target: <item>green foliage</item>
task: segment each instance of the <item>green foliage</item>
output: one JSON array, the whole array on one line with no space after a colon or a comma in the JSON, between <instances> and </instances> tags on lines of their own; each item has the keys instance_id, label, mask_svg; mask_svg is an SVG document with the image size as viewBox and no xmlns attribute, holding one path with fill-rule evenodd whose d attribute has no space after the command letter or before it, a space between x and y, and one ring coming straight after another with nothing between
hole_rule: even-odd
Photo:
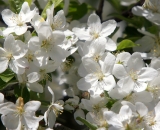
<instances>
[{"instance_id":1,"label":"green foliage","mask_svg":"<svg viewBox=\"0 0 160 130\"><path fill-rule=\"evenodd\" d=\"M0 90L2 90L11 85L18 83L18 81L16 80L11 80L8 82L7 83L5 82L1 79L0 80Z\"/></svg>"},{"instance_id":2,"label":"green foliage","mask_svg":"<svg viewBox=\"0 0 160 130\"><path fill-rule=\"evenodd\" d=\"M30 92L29 92L27 87L25 86L17 86L15 87L14 88L14 93L17 98L20 97L22 97L25 103L29 101L30 97Z\"/></svg>"},{"instance_id":3,"label":"green foliage","mask_svg":"<svg viewBox=\"0 0 160 130\"><path fill-rule=\"evenodd\" d=\"M136 44L130 40L126 39L122 41L118 44L117 49L118 50L123 50L128 48L132 48L138 45Z\"/></svg>"},{"instance_id":4,"label":"green foliage","mask_svg":"<svg viewBox=\"0 0 160 130\"><path fill-rule=\"evenodd\" d=\"M80 4L77 2L72 0L71 2L70 0L70 3L67 17L71 18L73 20L77 20L81 18L86 14L87 14L89 10L93 10L93 8L85 3L81 4Z\"/></svg>"},{"instance_id":5,"label":"green foliage","mask_svg":"<svg viewBox=\"0 0 160 130\"><path fill-rule=\"evenodd\" d=\"M13 72L9 69L6 70L6 71L0 74L0 78L5 82L7 83L8 82L15 76L14 72Z\"/></svg>"},{"instance_id":6,"label":"green foliage","mask_svg":"<svg viewBox=\"0 0 160 130\"><path fill-rule=\"evenodd\" d=\"M16 82L18 81L14 79L15 75L10 69L7 69L6 71L0 74L0 90L1 90L12 84L18 83Z\"/></svg>"},{"instance_id":7,"label":"green foliage","mask_svg":"<svg viewBox=\"0 0 160 130\"><path fill-rule=\"evenodd\" d=\"M24 2L24 0L9 0L9 5L11 10L15 13L19 13L21 9L21 7Z\"/></svg>"},{"instance_id":8,"label":"green foliage","mask_svg":"<svg viewBox=\"0 0 160 130\"><path fill-rule=\"evenodd\" d=\"M107 108L110 109L111 109L111 108L113 105L117 100L113 99L109 96L108 91L104 91L104 93L105 97L109 100L108 101L106 105Z\"/></svg>"},{"instance_id":9,"label":"green foliage","mask_svg":"<svg viewBox=\"0 0 160 130\"><path fill-rule=\"evenodd\" d=\"M54 4L54 8L55 8L64 0L49 0L42 12L41 16L42 16L45 20L47 16L46 11L46 10L52 6L52 4Z\"/></svg>"},{"instance_id":10,"label":"green foliage","mask_svg":"<svg viewBox=\"0 0 160 130\"><path fill-rule=\"evenodd\" d=\"M92 130L97 130L97 127L93 125L87 121L83 118L79 117L75 118L80 121L86 125L86 126Z\"/></svg>"},{"instance_id":11,"label":"green foliage","mask_svg":"<svg viewBox=\"0 0 160 130\"><path fill-rule=\"evenodd\" d=\"M33 0L23 0L27 2L28 2L29 6L31 5L32 1Z\"/></svg>"},{"instance_id":12,"label":"green foliage","mask_svg":"<svg viewBox=\"0 0 160 130\"><path fill-rule=\"evenodd\" d=\"M9 0L8 3L10 7L11 10L15 13L19 13L21 9L22 5L24 2L28 2L29 6L30 4L31 6L32 0Z\"/></svg>"},{"instance_id":13,"label":"green foliage","mask_svg":"<svg viewBox=\"0 0 160 130\"><path fill-rule=\"evenodd\" d=\"M0 0L0 5L6 5L6 3L4 1Z\"/></svg>"},{"instance_id":14,"label":"green foliage","mask_svg":"<svg viewBox=\"0 0 160 130\"><path fill-rule=\"evenodd\" d=\"M119 0L107 0L114 8L116 11L121 11L122 6L121 5Z\"/></svg>"}]
</instances>

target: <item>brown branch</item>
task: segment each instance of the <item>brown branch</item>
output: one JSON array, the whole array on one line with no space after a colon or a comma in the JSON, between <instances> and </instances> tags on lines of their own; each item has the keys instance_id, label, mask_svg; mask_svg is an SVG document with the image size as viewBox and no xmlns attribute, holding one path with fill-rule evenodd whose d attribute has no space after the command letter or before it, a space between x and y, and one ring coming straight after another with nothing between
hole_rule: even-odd
<instances>
[{"instance_id":1,"label":"brown branch","mask_svg":"<svg viewBox=\"0 0 160 130\"><path fill-rule=\"evenodd\" d=\"M96 10L96 13L100 18L102 22L102 16L104 3L104 0L100 0L98 10Z\"/></svg>"}]
</instances>

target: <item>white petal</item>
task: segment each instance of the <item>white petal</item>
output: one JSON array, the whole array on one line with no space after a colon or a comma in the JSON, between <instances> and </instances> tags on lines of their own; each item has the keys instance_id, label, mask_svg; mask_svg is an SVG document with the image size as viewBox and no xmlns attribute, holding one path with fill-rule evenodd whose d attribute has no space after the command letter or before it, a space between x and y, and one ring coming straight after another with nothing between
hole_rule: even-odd
<instances>
[{"instance_id":1,"label":"white petal","mask_svg":"<svg viewBox=\"0 0 160 130\"><path fill-rule=\"evenodd\" d=\"M86 71L86 69L85 69L83 64L81 63L79 66L78 70L78 74L82 77L85 77L88 73Z\"/></svg>"},{"instance_id":2,"label":"white petal","mask_svg":"<svg viewBox=\"0 0 160 130\"><path fill-rule=\"evenodd\" d=\"M144 16L144 17L148 15L149 13L150 12L146 10L141 6L137 6L132 8L132 13L138 16Z\"/></svg>"},{"instance_id":3,"label":"white petal","mask_svg":"<svg viewBox=\"0 0 160 130\"><path fill-rule=\"evenodd\" d=\"M115 88L117 87L113 88L109 93L109 96L114 99L122 99L127 96L128 96L128 92L127 94L124 90L123 92L120 88Z\"/></svg>"},{"instance_id":4,"label":"white petal","mask_svg":"<svg viewBox=\"0 0 160 130\"><path fill-rule=\"evenodd\" d=\"M117 46L116 44L112 39L108 38L107 37L106 45L105 49L109 51L113 51L116 50Z\"/></svg>"},{"instance_id":5,"label":"white petal","mask_svg":"<svg viewBox=\"0 0 160 130\"><path fill-rule=\"evenodd\" d=\"M4 37L8 36L9 34L14 32L15 28L14 25L13 27L9 27L5 29L4 29L2 33Z\"/></svg>"},{"instance_id":6,"label":"white petal","mask_svg":"<svg viewBox=\"0 0 160 130\"><path fill-rule=\"evenodd\" d=\"M83 110L79 109L77 109L74 114L74 118L79 125L83 125L83 123L75 119L78 117L85 118L85 114L84 114Z\"/></svg>"},{"instance_id":7,"label":"white petal","mask_svg":"<svg viewBox=\"0 0 160 130\"><path fill-rule=\"evenodd\" d=\"M19 121L20 120L18 115L17 117L16 115L13 111L12 113L10 113L6 115L2 115L1 120L2 118L2 123L9 129L16 129L18 127Z\"/></svg>"},{"instance_id":8,"label":"white petal","mask_svg":"<svg viewBox=\"0 0 160 130\"><path fill-rule=\"evenodd\" d=\"M54 29L62 29L66 24L66 18L64 14L64 12L65 11L61 10L59 11L58 11L56 15L55 15L53 19L53 23Z\"/></svg>"},{"instance_id":9,"label":"white petal","mask_svg":"<svg viewBox=\"0 0 160 130\"><path fill-rule=\"evenodd\" d=\"M87 21L88 26L96 25L95 26L102 24L101 23L99 16L94 13L90 15L88 19L88 23Z\"/></svg>"},{"instance_id":10,"label":"white petal","mask_svg":"<svg viewBox=\"0 0 160 130\"><path fill-rule=\"evenodd\" d=\"M54 4L52 4L52 6L46 10L47 14L47 19L46 20L49 24L50 26L53 22L53 16L54 8Z\"/></svg>"},{"instance_id":11,"label":"white petal","mask_svg":"<svg viewBox=\"0 0 160 130\"><path fill-rule=\"evenodd\" d=\"M26 14L26 13L30 12L30 8L28 4L28 2L24 2L22 5L20 13Z\"/></svg>"},{"instance_id":12,"label":"white petal","mask_svg":"<svg viewBox=\"0 0 160 130\"><path fill-rule=\"evenodd\" d=\"M91 84L85 81L87 80L84 78L83 78L81 79L77 82L77 85L78 89L85 91L89 90L91 88Z\"/></svg>"},{"instance_id":13,"label":"white petal","mask_svg":"<svg viewBox=\"0 0 160 130\"><path fill-rule=\"evenodd\" d=\"M135 81L134 83L133 80L129 77L125 77L127 78L122 79L117 82L117 84L122 90L123 91L124 91L129 94L131 93L131 90L132 92L135 85Z\"/></svg>"},{"instance_id":14,"label":"white petal","mask_svg":"<svg viewBox=\"0 0 160 130\"><path fill-rule=\"evenodd\" d=\"M113 54L109 53L107 53L107 55L104 60L104 65L103 63L102 69L103 73L107 73L111 74L112 72L113 67L115 62L115 56Z\"/></svg>"},{"instance_id":15,"label":"white petal","mask_svg":"<svg viewBox=\"0 0 160 130\"><path fill-rule=\"evenodd\" d=\"M132 110L128 107L130 106L125 105L121 107L119 114L122 118L123 117L122 121L126 120L130 120L130 119L132 115Z\"/></svg>"},{"instance_id":16,"label":"white petal","mask_svg":"<svg viewBox=\"0 0 160 130\"><path fill-rule=\"evenodd\" d=\"M8 35L10 36L7 36L4 42L4 49L8 52L10 52L10 49L11 51L14 44L15 40L12 34Z\"/></svg>"},{"instance_id":17,"label":"white petal","mask_svg":"<svg viewBox=\"0 0 160 130\"><path fill-rule=\"evenodd\" d=\"M3 103L4 101L4 96L1 92L0 94L0 103Z\"/></svg>"},{"instance_id":18,"label":"white petal","mask_svg":"<svg viewBox=\"0 0 160 130\"><path fill-rule=\"evenodd\" d=\"M54 125L56 120L56 116L54 112L52 111L54 110L51 110L48 116L48 126L51 128L53 128Z\"/></svg>"},{"instance_id":19,"label":"white petal","mask_svg":"<svg viewBox=\"0 0 160 130\"><path fill-rule=\"evenodd\" d=\"M84 66L84 67L88 73L92 73L101 72L101 70L99 64L93 60L89 58L84 58L83 57L82 62Z\"/></svg>"},{"instance_id":20,"label":"white petal","mask_svg":"<svg viewBox=\"0 0 160 130\"><path fill-rule=\"evenodd\" d=\"M33 113L27 112L25 112L22 117L21 121L23 125L31 129L33 128L34 130L34 128L37 129L39 125L39 121L43 119L43 116L37 117L34 116Z\"/></svg>"},{"instance_id":21,"label":"white petal","mask_svg":"<svg viewBox=\"0 0 160 130\"><path fill-rule=\"evenodd\" d=\"M38 35L41 40L39 41L46 39L48 39L52 34L52 30L50 26L44 24L42 25L41 25L39 30L38 31Z\"/></svg>"},{"instance_id":22,"label":"white petal","mask_svg":"<svg viewBox=\"0 0 160 130\"><path fill-rule=\"evenodd\" d=\"M138 81L143 82L150 81L158 75L158 72L154 69L150 67L145 67L143 68L142 68L140 72L138 74Z\"/></svg>"},{"instance_id":23,"label":"white petal","mask_svg":"<svg viewBox=\"0 0 160 130\"><path fill-rule=\"evenodd\" d=\"M28 60L25 58L19 58L21 59L16 59L16 61L19 67L24 68L28 68L29 66Z\"/></svg>"},{"instance_id":24,"label":"white petal","mask_svg":"<svg viewBox=\"0 0 160 130\"><path fill-rule=\"evenodd\" d=\"M144 63L141 57L140 53L136 52L135 53L134 52L128 61L127 64L129 71L140 71L143 66L144 68Z\"/></svg>"},{"instance_id":25,"label":"white petal","mask_svg":"<svg viewBox=\"0 0 160 130\"><path fill-rule=\"evenodd\" d=\"M111 75L103 78L104 84L103 88L105 89L103 90L109 91L116 86L116 83L114 77Z\"/></svg>"},{"instance_id":26,"label":"white petal","mask_svg":"<svg viewBox=\"0 0 160 130\"><path fill-rule=\"evenodd\" d=\"M42 85L36 82L32 83L27 83L27 87L31 90L38 93L42 93L43 92L43 88Z\"/></svg>"},{"instance_id":27,"label":"white petal","mask_svg":"<svg viewBox=\"0 0 160 130\"><path fill-rule=\"evenodd\" d=\"M40 74L36 72L33 72L27 75L28 78L28 81L29 83L33 83L39 80L40 78Z\"/></svg>"},{"instance_id":28,"label":"white petal","mask_svg":"<svg viewBox=\"0 0 160 130\"><path fill-rule=\"evenodd\" d=\"M9 60L8 59L4 57L0 57L0 73L3 73L8 67Z\"/></svg>"},{"instance_id":29,"label":"white petal","mask_svg":"<svg viewBox=\"0 0 160 130\"><path fill-rule=\"evenodd\" d=\"M41 104L41 102L37 101L31 101L27 102L24 106L24 110L26 111L29 111L34 112L38 110Z\"/></svg>"},{"instance_id":30,"label":"white petal","mask_svg":"<svg viewBox=\"0 0 160 130\"><path fill-rule=\"evenodd\" d=\"M15 27L15 31L16 35L21 35L25 33L26 32L28 28L26 24L23 24L23 26L17 26Z\"/></svg>"},{"instance_id":31,"label":"white petal","mask_svg":"<svg viewBox=\"0 0 160 130\"><path fill-rule=\"evenodd\" d=\"M136 110L140 115L140 117L142 117L146 115L147 115L148 111L148 109L144 104L140 102L136 102L136 104L135 102Z\"/></svg>"},{"instance_id":32,"label":"white petal","mask_svg":"<svg viewBox=\"0 0 160 130\"><path fill-rule=\"evenodd\" d=\"M58 63L61 63L65 58L69 56L69 52L65 50L58 46L53 46L55 47L51 49L53 50L49 51L49 55L51 58L53 60Z\"/></svg>"},{"instance_id":33,"label":"white petal","mask_svg":"<svg viewBox=\"0 0 160 130\"><path fill-rule=\"evenodd\" d=\"M145 36L143 37L135 42L135 43L141 45L139 46L133 47L134 52L149 52L153 47L155 43L155 41L152 37L148 36Z\"/></svg>"},{"instance_id":34,"label":"white petal","mask_svg":"<svg viewBox=\"0 0 160 130\"><path fill-rule=\"evenodd\" d=\"M160 68L160 59L155 57L151 60L150 66L155 69L156 69L156 70Z\"/></svg>"},{"instance_id":35,"label":"white petal","mask_svg":"<svg viewBox=\"0 0 160 130\"><path fill-rule=\"evenodd\" d=\"M14 21L14 17L17 15L11 11L12 10L6 9L1 12L2 16L3 19L5 23L9 26L16 26L16 22Z\"/></svg>"},{"instance_id":36,"label":"white petal","mask_svg":"<svg viewBox=\"0 0 160 130\"><path fill-rule=\"evenodd\" d=\"M44 113L44 117L45 125L48 125L48 117L50 113L50 109L49 109Z\"/></svg>"},{"instance_id":37,"label":"white petal","mask_svg":"<svg viewBox=\"0 0 160 130\"><path fill-rule=\"evenodd\" d=\"M14 44L12 44L12 50L13 54L12 52L14 58L17 59L21 58L27 53L28 49L26 45L24 45L26 44L19 40L16 40Z\"/></svg>"},{"instance_id":38,"label":"white petal","mask_svg":"<svg viewBox=\"0 0 160 130\"><path fill-rule=\"evenodd\" d=\"M134 91L136 92L140 92L144 91L147 87L147 83L137 81L135 82Z\"/></svg>"},{"instance_id":39,"label":"white petal","mask_svg":"<svg viewBox=\"0 0 160 130\"><path fill-rule=\"evenodd\" d=\"M54 93L52 89L48 86L48 91L51 93L52 97L52 103L54 103L55 99Z\"/></svg>"},{"instance_id":40,"label":"white petal","mask_svg":"<svg viewBox=\"0 0 160 130\"><path fill-rule=\"evenodd\" d=\"M12 60L9 62L9 66L12 71L17 74L23 74L25 71L25 69L18 66L18 64L16 60Z\"/></svg>"},{"instance_id":41,"label":"white petal","mask_svg":"<svg viewBox=\"0 0 160 130\"><path fill-rule=\"evenodd\" d=\"M156 117L155 117L157 120L157 117L160 117L160 103L159 101L155 107L155 113ZM158 118L158 120L159 120L159 119Z\"/></svg>"},{"instance_id":42,"label":"white petal","mask_svg":"<svg viewBox=\"0 0 160 130\"><path fill-rule=\"evenodd\" d=\"M113 70L113 75L118 79L122 79L126 77L127 77L127 73L125 67L121 64L115 64Z\"/></svg>"},{"instance_id":43,"label":"white petal","mask_svg":"<svg viewBox=\"0 0 160 130\"><path fill-rule=\"evenodd\" d=\"M143 92L136 92L132 94L133 98L135 102L139 102L148 103L152 101L152 97L151 93L146 91L141 91ZM145 98L144 99L144 97L145 97Z\"/></svg>"},{"instance_id":44,"label":"white petal","mask_svg":"<svg viewBox=\"0 0 160 130\"><path fill-rule=\"evenodd\" d=\"M120 120L118 120L117 114L111 111L106 111L104 114L104 118L106 119L108 124L115 126L118 126L116 125L121 126L122 126L122 122L121 124Z\"/></svg>"},{"instance_id":45,"label":"white petal","mask_svg":"<svg viewBox=\"0 0 160 130\"><path fill-rule=\"evenodd\" d=\"M14 103L10 102L4 102L6 103L1 103L0 106L0 113L3 115L7 115L7 114L15 112L16 108L16 105Z\"/></svg>"},{"instance_id":46,"label":"white petal","mask_svg":"<svg viewBox=\"0 0 160 130\"><path fill-rule=\"evenodd\" d=\"M110 34L114 32L115 29L117 24L115 20L109 20L107 21L102 23L102 30L100 34L104 37L106 37L110 35Z\"/></svg>"},{"instance_id":47,"label":"white petal","mask_svg":"<svg viewBox=\"0 0 160 130\"><path fill-rule=\"evenodd\" d=\"M62 44L63 40L64 42L65 37L64 33L60 31L53 31L52 33L52 37L51 37L54 43L54 45L57 45Z\"/></svg>"},{"instance_id":48,"label":"white petal","mask_svg":"<svg viewBox=\"0 0 160 130\"><path fill-rule=\"evenodd\" d=\"M120 62L121 63L126 66L127 64L128 59L130 58L131 54L127 52L123 52L119 54L118 54L116 59L116 63Z\"/></svg>"},{"instance_id":49,"label":"white petal","mask_svg":"<svg viewBox=\"0 0 160 130\"><path fill-rule=\"evenodd\" d=\"M86 31L85 28L78 28L76 27L71 30L75 33L75 35L81 40L85 40L89 41L91 38L90 33L89 35L89 31Z\"/></svg>"}]
</instances>

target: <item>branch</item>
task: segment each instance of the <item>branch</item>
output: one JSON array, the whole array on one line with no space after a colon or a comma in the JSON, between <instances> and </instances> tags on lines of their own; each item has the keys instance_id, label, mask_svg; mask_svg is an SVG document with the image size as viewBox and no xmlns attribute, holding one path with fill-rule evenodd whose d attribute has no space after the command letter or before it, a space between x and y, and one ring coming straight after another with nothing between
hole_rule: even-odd
<instances>
[{"instance_id":1,"label":"branch","mask_svg":"<svg viewBox=\"0 0 160 130\"><path fill-rule=\"evenodd\" d=\"M100 18L102 22L102 16L104 3L104 0L100 0L99 6L97 11L96 9L96 13Z\"/></svg>"}]
</instances>

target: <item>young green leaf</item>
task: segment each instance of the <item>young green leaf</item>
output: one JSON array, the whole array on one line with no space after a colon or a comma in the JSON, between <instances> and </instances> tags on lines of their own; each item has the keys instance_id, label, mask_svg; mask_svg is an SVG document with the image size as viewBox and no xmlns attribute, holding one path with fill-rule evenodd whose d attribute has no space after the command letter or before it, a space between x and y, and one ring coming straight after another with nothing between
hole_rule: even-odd
<instances>
[{"instance_id":1,"label":"young green leaf","mask_svg":"<svg viewBox=\"0 0 160 130\"><path fill-rule=\"evenodd\" d=\"M9 0L9 5L11 10L15 13L19 13L21 9L22 4L26 1L24 0Z\"/></svg>"},{"instance_id":2,"label":"young green leaf","mask_svg":"<svg viewBox=\"0 0 160 130\"><path fill-rule=\"evenodd\" d=\"M8 86L11 85L18 83L18 81L16 80L11 80L8 82L7 83L5 82L1 79L0 80L0 90L2 90Z\"/></svg>"},{"instance_id":3,"label":"young green leaf","mask_svg":"<svg viewBox=\"0 0 160 130\"><path fill-rule=\"evenodd\" d=\"M42 16L45 20L47 16L46 11L46 10L52 6L52 4L54 4L54 8L55 8L64 0L49 0L44 9L42 12L41 16Z\"/></svg>"},{"instance_id":4,"label":"young green leaf","mask_svg":"<svg viewBox=\"0 0 160 130\"><path fill-rule=\"evenodd\" d=\"M24 1L28 2L29 6L31 5L32 1L33 0L26 0Z\"/></svg>"},{"instance_id":5,"label":"young green leaf","mask_svg":"<svg viewBox=\"0 0 160 130\"><path fill-rule=\"evenodd\" d=\"M127 39L122 41L118 44L117 49L117 50L121 50L129 48L132 48L138 45L136 44L130 40Z\"/></svg>"},{"instance_id":6,"label":"young green leaf","mask_svg":"<svg viewBox=\"0 0 160 130\"><path fill-rule=\"evenodd\" d=\"M15 75L16 74L9 69L6 70L6 71L0 74L0 78L5 82L7 82L5 83L9 82Z\"/></svg>"}]
</instances>

